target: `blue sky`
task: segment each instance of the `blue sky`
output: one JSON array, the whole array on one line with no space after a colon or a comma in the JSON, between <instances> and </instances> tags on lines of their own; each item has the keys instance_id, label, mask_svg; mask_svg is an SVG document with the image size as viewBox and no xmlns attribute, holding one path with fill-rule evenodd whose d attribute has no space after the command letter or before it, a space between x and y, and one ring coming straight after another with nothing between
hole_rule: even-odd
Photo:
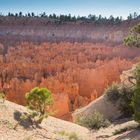
<instances>
[{"instance_id":1,"label":"blue sky","mask_svg":"<svg viewBox=\"0 0 140 140\"><path fill-rule=\"evenodd\" d=\"M5 14L9 12L13 12L13 13L21 11L24 13L31 12L40 13L45 11L48 14L54 13L59 14L67 14L71 13L73 15L81 15L86 16L89 14L94 14L98 15L100 14L108 17L109 15L118 16L123 16L124 18L128 16L130 12L131 13L136 12L140 14L140 0L0 0L0 12L1 12Z\"/></svg>"}]
</instances>

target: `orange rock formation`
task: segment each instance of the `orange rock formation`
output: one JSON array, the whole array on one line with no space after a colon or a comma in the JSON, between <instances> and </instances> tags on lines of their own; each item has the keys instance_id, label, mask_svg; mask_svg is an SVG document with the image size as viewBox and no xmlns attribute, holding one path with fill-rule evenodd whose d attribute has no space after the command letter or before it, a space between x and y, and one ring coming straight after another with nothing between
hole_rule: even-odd
<instances>
[{"instance_id":1,"label":"orange rock formation","mask_svg":"<svg viewBox=\"0 0 140 140\"><path fill-rule=\"evenodd\" d=\"M19 104L25 104L25 93L29 91L36 86L41 87L46 87L52 91L55 102L53 107L56 116L62 118L67 118L68 114L76 109L86 105L93 100L94 100L103 94L104 89L113 82L120 81L119 77L123 70L126 70L130 68L134 62L134 58L139 54L140 50L136 49L132 52L131 49L125 48L121 46L115 47L108 47L103 44L94 44L86 43L82 44L78 43L58 43L60 44L52 43L44 43L40 45L36 45L31 43L22 43L16 47L10 47L5 55L4 52L4 46L0 44L0 90L5 92L8 100L15 102Z\"/></svg>"}]
</instances>

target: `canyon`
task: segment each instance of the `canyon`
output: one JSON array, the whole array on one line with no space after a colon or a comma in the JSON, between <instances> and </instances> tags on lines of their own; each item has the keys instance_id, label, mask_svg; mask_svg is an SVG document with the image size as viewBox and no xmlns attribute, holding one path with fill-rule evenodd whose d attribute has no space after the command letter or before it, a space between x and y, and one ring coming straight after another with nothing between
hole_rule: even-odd
<instances>
[{"instance_id":1,"label":"canyon","mask_svg":"<svg viewBox=\"0 0 140 140\"><path fill-rule=\"evenodd\" d=\"M122 72L131 68L139 59L140 49L136 48L126 48L122 43L128 32L130 27L139 21L125 21L116 25L97 25L89 23L67 23L58 25L54 23L46 23L42 21L38 23L32 21L31 23L26 22L27 25L22 25L23 21L14 21L10 22L0 22L0 91L4 92L8 100L22 105L26 105L25 94L35 87L46 87L53 93L54 103L52 109L54 116L66 120L72 120L71 113L77 109L85 106L102 95L103 95L105 89L114 82L120 82L120 76Z\"/></svg>"},{"instance_id":2,"label":"canyon","mask_svg":"<svg viewBox=\"0 0 140 140\"><path fill-rule=\"evenodd\" d=\"M120 75L123 71L131 68L133 64L137 62L140 51L140 49L127 48L118 44L116 47L112 47L108 44L100 43L70 43L66 42L56 43L42 43L39 45L32 43L24 42L14 47L9 47L7 53L3 56L4 47L1 43L0 48L1 55L0 56L0 90L6 94L8 100L15 102L22 105L26 104L25 98L25 94L35 87L45 87L49 89L52 93L54 98L54 102L53 111L56 117L68 120L71 120L71 113L78 108L85 106L102 95L105 89L114 82L120 82Z\"/></svg>"}]
</instances>

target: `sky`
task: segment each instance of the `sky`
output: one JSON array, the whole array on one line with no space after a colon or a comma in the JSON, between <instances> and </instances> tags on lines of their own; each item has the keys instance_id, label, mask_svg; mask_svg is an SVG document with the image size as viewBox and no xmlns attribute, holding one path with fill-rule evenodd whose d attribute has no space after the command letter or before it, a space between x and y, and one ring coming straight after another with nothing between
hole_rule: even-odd
<instances>
[{"instance_id":1,"label":"sky","mask_svg":"<svg viewBox=\"0 0 140 140\"><path fill-rule=\"evenodd\" d=\"M97 15L101 14L103 16L109 17L110 15L117 16L121 16L124 18L125 18L131 13L138 12L136 13L140 14L140 0L0 0L0 12L4 14L6 14L9 12L15 13L20 11L24 13L33 12L36 14L43 13L41 12L45 12L48 14L52 14L54 13L58 15L61 14L69 14L77 16L79 15L82 16L86 16L90 14L94 14Z\"/></svg>"}]
</instances>

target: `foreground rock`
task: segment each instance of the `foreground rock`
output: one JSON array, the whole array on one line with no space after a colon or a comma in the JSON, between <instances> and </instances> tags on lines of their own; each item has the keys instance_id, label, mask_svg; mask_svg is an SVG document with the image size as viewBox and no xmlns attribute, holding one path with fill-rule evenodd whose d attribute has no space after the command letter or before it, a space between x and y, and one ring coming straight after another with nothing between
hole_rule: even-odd
<instances>
[{"instance_id":1,"label":"foreground rock","mask_svg":"<svg viewBox=\"0 0 140 140\"><path fill-rule=\"evenodd\" d=\"M104 95L100 97L94 101L89 104L89 105L77 110L72 114L73 118L73 119L75 122L77 118L83 116L89 116L91 115L96 111L102 114L106 119L110 119L113 120L117 118L121 115L120 111L116 108L118 107L113 104L108 100L106 95Z\"/></svg>"},{"instance_id":2,"label":"foreground rock","mask_svg":"<svg viewBox=\"0 0 140 140\"><path fill-rule=\"evenodd\" d=\"M66 140L70 138L68 137L76 137L83 140L88 140L93 139L90 135L90 134L89 130L85 128L75 124L58 119L51 117L43 121L40 128L36 128L34 129L29 126L30 124L29 122L17 125L16 127L16 125L18 121L18 112L25 112L27 111L25 107L10 102L6 100L4 104L0 104L0 140L25 140L29 139L36 140L64 140L62 139Z\"/></svg>"},{"instance_id":3,"label":"foreground rock","mask_svg":"<svg viewBox=\"0 0 140 140\"><path fill-rule=\"evenodd\" d=\"M137 123L133 121L125 120L118 121L113 123L112 125L107 128L102 128L98 130L89 131L88 129L75 124L51 117L48 117L50 118L44 120L41 125L37 128L33 128L31 127L29 122L24 123L20 123L16 125L18 121L18 112L22 113L27 111L28 110L24 107L8 101L4 101L6 102L4 104L0 104L0 140L120 140L124 139L131 140L139 140L140 138L140 130L136 129L132 129L118 135L113 135L113 133L117 130L126 129L124 128L129 127L137 125Z\"/></svg>"}]
</instances>

